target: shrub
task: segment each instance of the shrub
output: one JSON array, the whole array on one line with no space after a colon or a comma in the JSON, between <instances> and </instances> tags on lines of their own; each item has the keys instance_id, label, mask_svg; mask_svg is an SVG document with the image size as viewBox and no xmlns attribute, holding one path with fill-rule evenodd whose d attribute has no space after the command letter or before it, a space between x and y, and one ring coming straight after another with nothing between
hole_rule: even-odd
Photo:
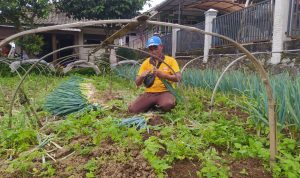
<instances>
[{"instance_id":1,"label":"shrub","mask_svg":"<svg viewBox=\"0 0 300 178\"><path fill-rule=\"evenodd\" d=\"M139 55L138 52L135 51L130 49L124 48L119 48L116 50L116 54L119 56L121 56L128 59L129 60L137 60L139 59ZM121 58L120 60L126 60L122 58Z\"/></svg>"}]
</instances>

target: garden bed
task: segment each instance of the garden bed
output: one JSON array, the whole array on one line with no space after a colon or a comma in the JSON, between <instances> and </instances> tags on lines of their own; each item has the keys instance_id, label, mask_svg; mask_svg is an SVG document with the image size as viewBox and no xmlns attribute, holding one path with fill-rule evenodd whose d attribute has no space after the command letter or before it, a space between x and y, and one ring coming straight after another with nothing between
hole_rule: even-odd
<instances>
[{"instance_id":1,"label":"garden bed","mask_svg":"<svg viewBox=\"0 0 300 178\"><path fill-rule=\"evenodd\" d=\"M148 128L139 130L134 127L119 126L120 120L134 116L127 112L127 106L143 89L134 88L134 84L113 75L113 85L110 86L109 77L103 76L83 79L89 84L85 86L93 89L87 94L90 101L99 104L99 109L87 111L80 115L74 114L66 116L52 116L41 107L45 100L45 96L62 83L68 80L68 78L31 76L31 80L25 84L26 91L38 109L37 113L43 124L43 128L37 130L31 126L25 109L16 102L14 109L13 131L7 128L7 106L2 102L1 120L0 133L1 142L0 153L0 174L6 177L151 177L270 177L289 177L289 175L299 176L299 146L295 138L289 138L285 135L279 134L279 154L276 168L272 173L269 166L268 137L268 129L264 127L259 128L261 135L256 135L257 128L250 114L239 107L247 98L240 96L226 95L218 93L213 114L209 114L208 105L211 92L206 90L185 87L183 95L188 103L179 103L170 113L161 113L154 110L140 116L146 119ZM3 90L2 97L10 98L12 90L18 79L9 77L0 80L6 85L1 85ZM51 141L42 147L37 147L39 143L35 135L40 135L44 141L48 137ZM32 87L38 80L39 88Z\"/></svg>"}]
</instances>

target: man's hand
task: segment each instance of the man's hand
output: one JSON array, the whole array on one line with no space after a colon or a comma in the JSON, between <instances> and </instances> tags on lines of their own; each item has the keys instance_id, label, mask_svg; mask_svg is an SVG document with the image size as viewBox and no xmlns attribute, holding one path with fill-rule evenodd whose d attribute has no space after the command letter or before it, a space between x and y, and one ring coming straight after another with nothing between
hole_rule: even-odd
<instances>
[{"instance_id":1,"label":"man's hand","mask_svg":"<svg viewBox=\"0 0 300 178\"><path fill-rule=\"evenodd\" d=\"M166 74L155 67L154 67L153 71L154 75L160 78L165 79L167 74Z\"/></svg>"},{"instance_id":2,"label":"man's hand","mask_svg":"<svg viewBox=\"0 0 300 178\"><path fill-rule=\"evenodd\" d=\"M181 74L182 73L178 72L172 75L168 74L165 73L156 68L154 68L153 72L155 75L156 76L162 79L164 79L175 82L179 82L182 78Z\"/></svg>"},{"instance_id":3,"label":"man's hand","mask_svg":"<svg viewBox=\"0 0 300 178\"><path fill-rule=\"evenodd\" d=\"M147 74L148 74L152 71L147 70L145 71L139 76L137 76L135 82L137 86L138 86L142 85L143 81Z\"/></svg>"}]
</instances>

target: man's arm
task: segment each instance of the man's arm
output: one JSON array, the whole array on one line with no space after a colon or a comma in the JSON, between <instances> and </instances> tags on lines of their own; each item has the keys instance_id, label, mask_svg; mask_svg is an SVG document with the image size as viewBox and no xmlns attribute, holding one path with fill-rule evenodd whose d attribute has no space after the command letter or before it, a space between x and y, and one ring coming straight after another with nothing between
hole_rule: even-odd
<instances>
[{"instance_id":1,"label":"man's arm","mask_svg":"<svg viewBox=\"0 0 300 178\"><path fill-rule=\"evenodd\" d=\"M170 66L175 72L175 74L168 74L161 71L155 68L154 71L155 74L160 78L168 80L173 82L177 82L181 81L182 77L181 73L179 69L178 63L177 62L174 58L170 58L168 61L169 68Z\"/></svg>"},{"instance_id":2,"label":"man's arm","mask_svg":"<svg viewBox=\"0 0 300 178\"><path fill-rule=\"evenodd\" d=\"M138 86L142 85L143 81L146 76L150 71L144 71L141 75L137 76L136 75L136 79L135 82L137 86Z\"/></svg>"},{"instance_id":3,"label":"man's arm","mask_svg":"<svg viewBox=\"0 0 300 178\"><path fill-rule=\"evenodd\" d=\"M166 74L161 71L157 69L153 71L155 72L153 73L156 73L156 76L160 77L158 78L166 79L170 81L177 82L181 81L182 77L180 72L178 72L174 74L170 75L171 74Z\"/></svg>"}]
</instances>

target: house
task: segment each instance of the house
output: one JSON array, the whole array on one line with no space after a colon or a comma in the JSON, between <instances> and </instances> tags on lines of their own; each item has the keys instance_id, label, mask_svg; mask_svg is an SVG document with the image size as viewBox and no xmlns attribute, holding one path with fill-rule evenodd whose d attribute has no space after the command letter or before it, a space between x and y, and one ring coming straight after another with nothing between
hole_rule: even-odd
<instances>
[{"instance_id":1,"label":"house","mask_svg":"<svg viewBox=\"0 0 300 178\"><path fill-rule=\"evenodd\" d=\"M210 9L214 9L218 11L218 16L228 14L245 8L245 6L255 4L263 0L199 0L166 0L161 3L147 12L152 16L151 20L155 20L164 22L177 23L183 25L195 26L204 29L205 17L205 12ZM172 29L169 27L158 26L154 26L149 28L144 36L149 36L155 33L159 33L162 37L164 42L168 44L171 42ZM190 50L191 44L179 44L178 46L179 52ZM195 37L184 34L180 34L181 38L186 39L195 39ZM192 46L196 46L195 47L205 43L203 42L193 42ZM170 45L165 45L169 47L165 52L171 54L171 49ZM198 34L194 34L196 37L196 39L201 40L202 36ZM132 41L137 45L131 45L134 46L142 46L137 44L138 39ZM188 40L177 40L182 41L188 42ZM181 33L180 31L176 33ZM142 36L141 34L137 36Z\"/></svg>"},{"instance_id":2,"label":"house","mask_svg":"<svg viewBox=\"0 0 300 178\"><path fill-rule=\"evenodd\" d=\"M154 8L150 9L148 13L152 14L151 20L156 20L166 22L177 23L183 25L187 25L196 27L206 31L218 33L229 37L242 44L247 48L253 51L271 51L276 52L289 49L294 48L295 39L300 37L300 26L297 20L300 16L299 4L299 0L165 0ZM138 37L152 35L154 32L159 33L166 47L165 53L173 55L198 51L204 55L204 61L207 61L209 55L214 49L225 48L229 48L230 44L225 41L218 38L205 35L162 26L150 26L141 34L137 34ZM271 63L275 64L280 62L281 58L281 53L273 53ZM142 41L138 38L133 41L135 45L144 47ZM139 40L142 45L137 45Z\"/></svg>"},{"instance_id":3,"label":"house","mask_svg":"<svg viewBox=\"0 0 300 178\"><path fill-rule=\"evenodd\" d=\"M70 28L59 30L49 31L42 33L38 33L43 37L45 44L42 48L42 52L36 57L41 57L53 51L67 46L78 45L95 44L99 44L106 38L106 34L103 26L99 25L100 26L90 26L82 28ZM35 19L35 25L42 27L48 26L65 24L69 23L80 22L79 21L67 16L66 14L58 11L53 10L46 19ZM45 61L49 62L57 59L64 58L71 60L76 58L77 59L88 60L88 52L92 49L85 47L80 47L78 48L64 50L52 55L45 59ZM0 25L0 40L2 40L13 34L17 33L17 31L13 26L9 25ZM83 21L89 21L84 19Z\"/></svg>"}]
</instances>

